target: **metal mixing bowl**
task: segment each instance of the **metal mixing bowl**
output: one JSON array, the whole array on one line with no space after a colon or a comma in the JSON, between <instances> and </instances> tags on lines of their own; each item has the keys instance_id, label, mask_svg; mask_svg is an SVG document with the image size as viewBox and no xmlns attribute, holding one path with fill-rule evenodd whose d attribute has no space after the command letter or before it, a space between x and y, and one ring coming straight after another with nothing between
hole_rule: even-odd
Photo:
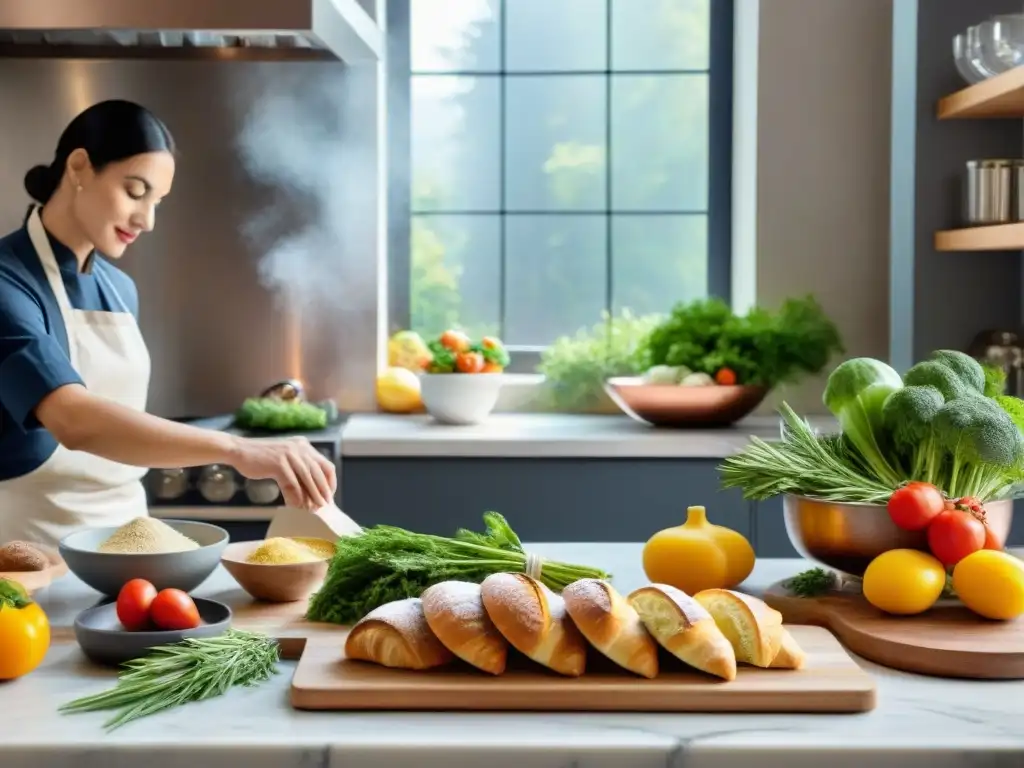
<instances>
[{"instance_id":1,"label":"metal mixing bowl","mask_svg":"<svg viewBox=\"0 0 1024 768\"><path fill-rule=\"evenodd\" d=\"M621 410L639 422L662 427L704 427L729 425L750 414L765 398L767 390L761 387L712 385L704 386L684 386L673 384L649 384L641 377L613 377L605 383L606 392Z\"/></svg>"},{"instance_id":2,"label":"metal mixing bowl","mask_svg":"<svg viewBox=\"0 0 1024 768\"><path fill-rule=\"evenodd\" d=\"M783 498L784 521L789 539L798 552L806 558L848 575L860 577L875 557L891 549L908 548L927 551L926 533L901 530L893 523L885 506L871 504L828 502L787 494ZM1004 546L1011 527L1013 512L1013 500L988 502L985 506L988 523L997 540Z\"/></svg>"}]
</instances>

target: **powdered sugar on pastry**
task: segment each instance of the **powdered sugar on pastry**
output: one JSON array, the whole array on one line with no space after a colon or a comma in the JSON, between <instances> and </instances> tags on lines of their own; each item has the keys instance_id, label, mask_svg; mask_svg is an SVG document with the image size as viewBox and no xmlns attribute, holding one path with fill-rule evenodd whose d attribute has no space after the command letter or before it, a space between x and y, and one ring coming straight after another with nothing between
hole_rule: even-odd
<instances>
[{"instance_id":1,"label":"powdered sugar on pastry","mask_svg":"<svg viewBox=\"0 0 1024 768\"><path fill-rule=\"evenodd\" d=\"M555 596L541 584L519 574L509 573L497 573L486 577L485 584L489 601L499 604L515 616L515 623L525 632L534 636L542 635L547 627L543 604L546 600L551 612L551 618L555 618L554 608L548 596ZM534 585L540 587L549 594L538 595ZM564 603L558 616L564 615Z\"/></svg>"},{"instance_id":2,"label":"powdered sugar on pastry","mask_svg":"<svg viewBox=\"0 0 1024 768\"><path fill-rule=\"evenodd\" d=\"M374 621L379 621L387 624L407 638L411 638L423 633L430 633L422 608L422 602L420 598L411 597L386 603L368 612L358 624Z\"/></svg>"},{"instance_id":3,"label":"powdered sugar on pastry","mask_svg":"<svg viewBox=\"0 0 1024 768\"><path fill-rule=\"evenodd\" d=\"M606 613L610 613L613 609L607 583L600 579L588 578L583 578L569 584L563 591L563 596L572 596L593 606Z\"/></svg>"},{"instance_id":4,"label":"powdered sugar on pastry","mask_svg":"<svg viewBox=\"0 0 1024 768\"><path fill-rule=\"evenodd\" d=\"M422 593L423 608L425 613L433 615L444 613L461 622L476 622L487 618L482 601L480 585L472 582L456 581L446 581L431 586Z\"/></svg>"}]
</instances>

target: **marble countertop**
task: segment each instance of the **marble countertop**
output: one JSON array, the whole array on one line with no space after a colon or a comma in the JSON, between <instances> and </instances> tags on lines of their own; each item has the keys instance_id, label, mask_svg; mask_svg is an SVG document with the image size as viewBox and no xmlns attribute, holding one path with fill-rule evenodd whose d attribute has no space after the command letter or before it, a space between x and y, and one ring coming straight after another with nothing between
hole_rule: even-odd
<instances>
[{"instance_id":1,"label":"marble countertop","mask_svg":"<svg viewBox=\"0 0 1024 768\"><path fill-rule=\"evenodd\" d=\"M624 415L604 415L517 413L495 413L483 424L467 426L441 425L426 415L353 414L342 429L342 460L352 457L473 457L632 458L662 458L719 459L743 450L752 434L765 439L778 439L780 432L779 418L771 416L752 416L732 426L714 429L659 429L642 424ZM807 420L817 429L836 429L835 421L828 417L812 417Z\"/></svg>"},{"instance_id":2,"label":"marble countertop","mask_svg":"<svg viewBox=\"0 0 1024 768\"><path fill-rule=\"evenodd\" d=\"M295 711L287 703L293 662L282 663L282 673L258 688L232 690L218 699L177 708L138 721L107 735L102 728L106 714L58 715L59 704L112 686L115 674L89 665L73 641L55 643L41 668L24 678L0 686L0 764L5 768L117 768L144 764L152 768L225 764L228 759L250 768L360 768L485 766L489 768L727 768L756 765L760 768L889 768L940 768L964 766L1024 766L1024 682L979 682L938 679L895 672L858 659L877 679L879 704L873 712L852 715L662 714L601 713L591 714L340 713ZM643 583L638 544L536 544L529 548L544 556L599 565L614 572L616 586L626 591ZM67 626L77 612L100 597L70 575L37 595L55 626ZM806 567L800 560L761 560L745 588L755 592ZM234 587L230 576L219 570L196 593L220 596Z\"/></svg>"}]
</instances>

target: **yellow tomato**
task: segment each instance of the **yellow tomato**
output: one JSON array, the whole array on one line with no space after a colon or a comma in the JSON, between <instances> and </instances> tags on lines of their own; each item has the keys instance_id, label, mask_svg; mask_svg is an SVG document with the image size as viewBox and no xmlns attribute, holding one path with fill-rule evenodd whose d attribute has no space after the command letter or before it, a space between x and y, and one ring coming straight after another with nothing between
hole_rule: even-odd
<instances>
[{"instance_id":1,"label":"yellow tomato","mask_svg":"<svg viewBox=\"0 0 1024 768\"><path fill-rule=\"evenodd\" d=\"M929 553L908 549L899 549L886 552L876 557L869 565L864 573L862 585L864 597L870 604L883 611L891 614L908 615L921 613L932 607L941 595L946 583L945 569L940 561Z\"/></svg>"},{"instance_id":2,"label":"yellow tomato","mask_svg":"<svg viewBox=\"0 0 1024 768\"><path fill-rule=\"evenodd\" d=\"M1024 614L1024 562L1004 551L980 550L969 555L958 562L953 571L953 587L962 603L969 609L983 617L995 620L1010 620Z\"/></svg>"},{"instance_id":3,"label":"yellow tomato","mask_svg":"<svg viewBox=\"0 0 1024 768\"><path fill-rule=\"evenodd\" d=\"M43 660L50 644L50 627L47 617L38 604L25 597L23 590L11 589L11 582L0 580L0 680L11 680L32 672Z\"/></svg>"}]
</instances>

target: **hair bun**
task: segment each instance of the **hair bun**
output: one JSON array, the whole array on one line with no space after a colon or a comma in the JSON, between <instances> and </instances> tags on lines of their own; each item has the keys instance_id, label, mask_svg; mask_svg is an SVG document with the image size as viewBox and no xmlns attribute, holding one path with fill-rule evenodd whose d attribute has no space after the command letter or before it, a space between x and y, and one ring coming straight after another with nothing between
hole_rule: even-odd
<instances>
[{"instance_id":1,"label":"hair bun","mask_svg":"<svg viewBox=\"0 0 1024 768\"><path fill-rule=\"evenodd\" d=\"M39 203L45 204L55 192L60 179L50 166L38 165L30 169L26 174L24 180L24 187L30 197Z\"/></svg>"}]
</instances>

